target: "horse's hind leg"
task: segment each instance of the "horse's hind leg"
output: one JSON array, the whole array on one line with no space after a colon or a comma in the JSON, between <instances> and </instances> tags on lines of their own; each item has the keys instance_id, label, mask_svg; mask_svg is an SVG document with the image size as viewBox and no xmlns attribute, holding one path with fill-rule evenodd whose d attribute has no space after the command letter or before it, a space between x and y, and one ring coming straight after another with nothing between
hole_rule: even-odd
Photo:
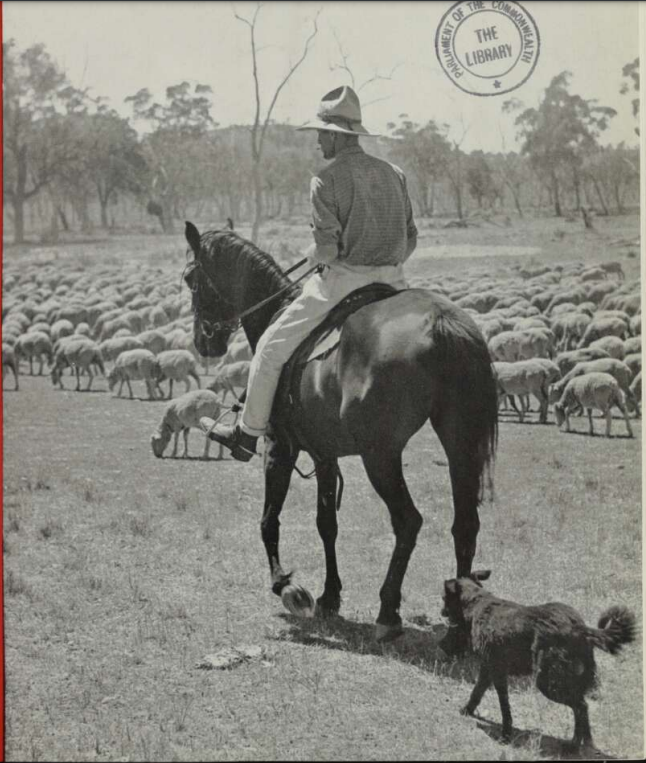
<instances>
[{"instance_id":1,"label":"horse's hind leg","mask_svg":"<svg viewBox=\"0 0 646 763\"><path fill-rule=\"evenodd\" d=\"M289 583L290 575L285 573L280 565L279 554L279 531L280 523L279 518L289 486L293 469L298 455L297 450L294 454L288 444L267 437L264 458L265 482L265 499L264 508L261 524L261 534L268 558L270 567L272 590L275 594L280 596L283 587Z\"/></svg>"},{"instance_id":2,"label":"horse's hind leg","mask_svg":"<svg viewBox=\"0 0 646 763\"><path fill-rule=\"evenodd\" d=\"M338 532L338 526L336 512L337 468L337 460L317 462L316 473L318 485L317 504L317 527L324 546L326 565L326 577L323 595L317 599L317 613L323 616L338 613L341 601L340 596L342 586L338 573L335 544Z\"/></svg>"},{"instance_id":3,"label":"horse's hind leg","mask_svg":"<svg viewBox=\"0 0 646 763\"><path fill-rule=\"evenodd\" d=\"M399 636L402 631L399 609L401 601L401 588L411 554L415 546L417 537L423 521L413 502L404 479L401 457L401 453L386 453L364 455L363 460L368 476L374 488L387 505L396 541L385 581L380 591L381 607L377 622L377 640L383 641Z\"/></svg>"},{"instance_id":4,"label":"horse's hind leg","mask_svg":"<svg viewBox=\"0 0 646 763\"><path fill-rule=\"evenodd\" d=\"M457 568L457 577L465 577L470 575L476 550L476 543L480 525L478 511L480 488L480 467L470 448L470 444L459 433L465 429L463 423L450 416L446 416L440 421L432 422L448 458L454 505L454 521L452 527Z\"/></svg>"}]
</instances>

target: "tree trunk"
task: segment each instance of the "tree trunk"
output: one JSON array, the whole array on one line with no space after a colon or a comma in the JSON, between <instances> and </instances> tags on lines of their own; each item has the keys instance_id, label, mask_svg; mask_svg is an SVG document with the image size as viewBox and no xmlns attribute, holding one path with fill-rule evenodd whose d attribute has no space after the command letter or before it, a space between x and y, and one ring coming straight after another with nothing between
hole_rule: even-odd
<instances>
[{"instance_id":1,"label":"tree trunk","mask_svg":"<svg viewBox=\"0 0 646 763\"><path fill-rule=\"evenodd\" d=\"M107 199L100 198L100 208L101 226L104 230L109 228L108 213L108 204Z\"/></svg>"},{"instance_id":2,"label":"tree trunk","mask_svg":"<svg viewBox=\"0 0 646 763\"><path fill-rule=\"evenodd\" d=\"M598 198L605 216L609 216L609 211L603 195L602 189L598 181L595 177L592 177L592 181Z\"/></svg>"},{"instance_id":3,"label":"tree trunk","mask_svg":"<svg viewBox=\"0 0 646 763\"><path fill-rule=\"evenodd\" d=\"M518 213L520 218L523 219L524 217L523 212L521 207L519 195L513 187L511 189L512 195L515 207Z\"/></svg>"},{"instance_id":4,"label":"tree trunk","mask_svg":"<svg viewBox=\"0 0 646 763\"><path fill-rule=\"evenodd\" d=\"M22 197L16 196L12 202L14 230L14 243L19 244L24 242L24 201Z\"/></svg>"},{"instance_id":5,"label":"tree trunk","mask_svg":"<svg viewBox=\"0 0 646 763\"><path fill-rule=\"evenodd\" d=\"M562 217L562 211L560 201L558 181L555 175L553 173L552 178L552 184L553 198L555 213L555 217Z\"/></svg>"},{"instance_id":6,"label":"tree trunk","mask_svg":"<svg viewBox=\"0 0 646 763\"><path fill-rule=\"evenodd\" d=\"M262 203L262 187L259 157L254 157L252 172L254 195L254 217L252 229L251 240L254 244L257 244L259 232L262 222L262 216L263 212Z\"/></svg>"},{"instance_id":7,"label":"tree trunk","mask_svg":"<svg viewBox=\"0 0 646 763\"><path fill-rule=\"evenodd\" d=\"M56 211L63 227L64 231L69 232L70 228L64 209L60 206L56 206Z\"/></svg>"}]
</instances>

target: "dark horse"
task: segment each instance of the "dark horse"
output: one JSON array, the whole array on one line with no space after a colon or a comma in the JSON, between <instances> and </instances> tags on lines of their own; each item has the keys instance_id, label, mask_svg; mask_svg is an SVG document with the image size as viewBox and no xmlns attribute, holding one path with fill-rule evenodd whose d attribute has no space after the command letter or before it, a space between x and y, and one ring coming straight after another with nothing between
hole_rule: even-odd
<instances>
[{"instance_id":1,"label":"dark horse","mask_svg":"<svg viewBox=\"0 0 646 763\"><path fill-rule=\"evenodd\" d=\"M487 345L471 316L442 296L423 289L409 289L359 309L345 321L338 347L325 360L307 365L300 383L301 405L306 414L299 423L299 433L317 456L315 465L318 485L317 525L325 550L326 574L324 592L317 602L317 612L335 614L340 608L342 587L337 568L335 545L337 534L336 504L339 456L360 455L371 483L388 507L396 542L384 584L380 590L381 606L377 622L377 638L382 641L402 633L399 612L402 582L423 521L406 487L402 466L402 453L409 439L429 420L437 433L448 458L454 503L454 522L452 526L458 577L470 575L479 527L478 506L491 479L490 469L497 442L497 391ZM227 342L241 314L281 290L285 293L240 319L252 350L276 313L300 292L269 255L229 230L200 234L193 224L186 223L186 237L195 258L188 264L185 279L192 291L195 345L202 356L217 357L226 352ZM261 530L270 566L273 592L279 595L289 580L279 562L279 519L298 454L298 434L290 438L281 433L281 404L275 405L265 447L265 500Z\"/></svg>"}]
</instances>

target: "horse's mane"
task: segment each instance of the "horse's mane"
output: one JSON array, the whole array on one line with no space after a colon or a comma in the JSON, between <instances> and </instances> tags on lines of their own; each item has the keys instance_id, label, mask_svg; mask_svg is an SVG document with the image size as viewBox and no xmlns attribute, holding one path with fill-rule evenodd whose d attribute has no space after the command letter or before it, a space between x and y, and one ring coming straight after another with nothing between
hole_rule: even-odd
<instances>
[{"instance_id":1,"label":"horse's mane","mask_svg":"<svg viewBox=\"0 0 646 763\"><path fill-rule=\"evenodd\" d=\"M216 269L224 268L231 276L231 288L235 291L230 296L239 303L243 294L249 289L274 293L291 283L289 279L271 255L231 230L215 230L206 232L201 235L202 252L212 262ZM294 287L285 293L285 299L291 300L301 289L294 283Z\"/></svg>"}]
</instances>

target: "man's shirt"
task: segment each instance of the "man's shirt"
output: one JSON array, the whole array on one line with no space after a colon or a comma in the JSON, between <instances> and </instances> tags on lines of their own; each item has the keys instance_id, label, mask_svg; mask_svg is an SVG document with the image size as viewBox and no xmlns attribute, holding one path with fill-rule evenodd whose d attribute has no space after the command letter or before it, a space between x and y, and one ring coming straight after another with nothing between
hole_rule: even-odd
<instances>
[{"instance_id":1,"label":"man's shirt","mask_svg":"<svg viewBox=\"0 0 646 763\"><path fill-rule=\"evenodd\" d=\"M328 263L337 258L348 265L367 266L396 265L405 261L408 255L408 240L416 238L417 234L404 174L398 167L364 152L360 146L352 146L341 150L333 162L311 180L312 221L313 233L317 248L317 259Z\"/></svg>"}]
</instances>

